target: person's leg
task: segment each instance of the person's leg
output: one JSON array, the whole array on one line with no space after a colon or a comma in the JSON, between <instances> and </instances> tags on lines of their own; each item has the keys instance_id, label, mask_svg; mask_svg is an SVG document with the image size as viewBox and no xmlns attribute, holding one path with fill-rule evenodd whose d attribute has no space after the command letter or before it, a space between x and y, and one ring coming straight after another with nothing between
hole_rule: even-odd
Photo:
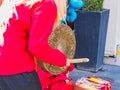
<instances>
[{"instance_id":1,"label":"person's leg","mask_svg":"<svg viewBox=\"0 0 120 90\"><path fill-rule=\"evenodd\" d=\"M42 90L42 87L41 87L39 79L35 71L28 73L24 73L11 76L0 76L0 90Z\"/></svg>"}]
</instances>

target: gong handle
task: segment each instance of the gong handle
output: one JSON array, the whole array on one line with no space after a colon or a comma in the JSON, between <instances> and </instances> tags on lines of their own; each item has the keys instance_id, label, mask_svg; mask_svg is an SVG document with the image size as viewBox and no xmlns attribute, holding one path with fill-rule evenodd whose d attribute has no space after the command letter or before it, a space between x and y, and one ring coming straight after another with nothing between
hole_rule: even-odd
<instances>
[{"instance_id":1,"label":"gong handle","mask_svg":"<svg viewBox=\"0 0 120 90\"><path fill-rule=\"evenodd\" d=\"M82 63L89 62L89 59L87 58L79 58L75 59L68 59L68 62L71 63Z\"/></svg>"}]
</instances>

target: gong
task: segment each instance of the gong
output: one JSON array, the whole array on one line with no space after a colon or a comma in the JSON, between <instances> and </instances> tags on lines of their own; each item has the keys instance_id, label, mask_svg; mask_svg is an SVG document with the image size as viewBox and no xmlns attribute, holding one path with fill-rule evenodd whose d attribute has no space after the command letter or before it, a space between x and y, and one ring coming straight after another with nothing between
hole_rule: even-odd
<instances>
[{"instance_id":1,"label":"gong","mask_svg":"<svg viewBox=\"0 0 120 90\"><path fill-rule=\"evenodd\" d=\"M66 57L70 59L74 57L76 46L76 41L74 33L70 27L66 24L62 24L55 28L54 29L51 34L48 40L49 43L51 47L59 50L64 54L66 55ZM39 60L37 60L38 66L44 70L50 73L55 75L60 74L66 70L68 68L66 67L62 68L60 67L51 65L47 63L43 62Z\"/></svg>"}]
</instances>

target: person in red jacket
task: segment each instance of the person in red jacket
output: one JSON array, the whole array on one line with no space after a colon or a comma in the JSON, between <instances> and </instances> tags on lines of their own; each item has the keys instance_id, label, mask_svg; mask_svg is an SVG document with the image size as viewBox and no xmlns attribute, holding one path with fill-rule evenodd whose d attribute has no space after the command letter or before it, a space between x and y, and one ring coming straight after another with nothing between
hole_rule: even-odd
<instances>
[{"instance_id":1,"label":"person in red jacket","mask_svg":"<svg viewBox=\"0 0 120 90\"><path fill-rule=\"evenodd\" d=\"M66 61L67 63L66 57L63 53L58 50L52 48L48 43L48 38L52 31L57 15L57 9L56 2L53 0L0 0L0 90L41 90L42 88L36 72L35 69L35 65L34 56L43 62L48 63L52 65L62 67L66 66Z\"/></svg>"}]
</instances>

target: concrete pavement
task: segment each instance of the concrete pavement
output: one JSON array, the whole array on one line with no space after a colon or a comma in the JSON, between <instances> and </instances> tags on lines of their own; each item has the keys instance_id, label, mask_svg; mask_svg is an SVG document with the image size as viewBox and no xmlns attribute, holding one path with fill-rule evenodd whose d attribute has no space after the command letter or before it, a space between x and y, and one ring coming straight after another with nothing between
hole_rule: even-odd
<instances>
[{"instance_id":1,"label":"concrete pavement","mask_svg":"<svg viewBox=\"0 0 120 90\"><path fill-rule=\"evenodd\" d=\"M75 84L76 80L80 79L81 77L85 77L93 75L101 78L108 81L112 82L112 90L120 90L120 65L116 65L111 63L112 64L106 63L104 64L102 69L95 73L96 72L85 71L79 70L75 68L72 72L69 73L69 76L73 81ZM113 62L115 58L111 58L113 59L109 58L105 59L107 58L104 59L107 60L110 62L112 62L109 60L113 60Z\"/></svg>"}]
</instances>

